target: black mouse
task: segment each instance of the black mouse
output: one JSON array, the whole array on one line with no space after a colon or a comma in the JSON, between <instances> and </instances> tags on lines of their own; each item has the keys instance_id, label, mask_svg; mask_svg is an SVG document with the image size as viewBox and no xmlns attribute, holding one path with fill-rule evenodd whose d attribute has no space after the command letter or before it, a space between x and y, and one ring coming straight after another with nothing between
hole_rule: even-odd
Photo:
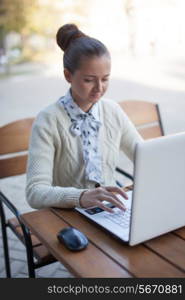
<instances>
[{"instance_id":1,"label":"black mouse","mask_svg":"<svg viewBox=\"0 0 185 300\"><path fill-rule=\"evenodd\" d=\"M78 251L86 248L88 244L88 240L84 234L80 231L77 229L73 227L67 227L58 232L57 236L58 240L62 243L70 250L74 251Z\"/></svg>"}]
</instances>

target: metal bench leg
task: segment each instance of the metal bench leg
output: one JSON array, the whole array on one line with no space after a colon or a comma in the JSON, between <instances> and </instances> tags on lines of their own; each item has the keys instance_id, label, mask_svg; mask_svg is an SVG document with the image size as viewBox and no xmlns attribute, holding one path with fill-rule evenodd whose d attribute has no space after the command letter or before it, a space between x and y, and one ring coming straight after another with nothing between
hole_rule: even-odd
<instances>
[{"instance_id":1,"label":"metal bench leg","mask_svg":"<svg viewBox=\"0 0 185 300\"><path fill-rule=\"evenodd\" d=\"M6 228L5 227L4 229L2 225L2 231L3 243L4 252L5 266L6 270L7 278L11 278L10 262L9 255L8 243L7 236Z\"/></svg>"},{"instance_id":2,"label":"metal bench leg","mask_svg":"<svg viewBox=\"0 0 185 300\"><path fill-rule=\"evenodd\" d=\"M30 250L28 250L27 255L28 269L29 278L35 278L35 270L34 266L33 257L31 253L30 254Z\"/></svg>"},{"instance_id":3,"label":"metal bench leg","mask_svg":"<svg viewBox=\"0 0 185 300\"><path fill-rule=\"evenodd\" d=\"M4 250L5 263L6 267L7 277L11 277L10 266L9 254L8 249L8 245L7 232L6 230L8 225L6 223L6 219L3 207L4 203L16 217L22 229L26 248L27 260L28 269L29 277L34 278L35 278L35 266L33 258L33 255L32 242L29 229L23 224L20 215L19 211L16 208L4 195L0 190L0 211L1 221L2 231Z\"/></svg>"},{"instance_id":4,"label":"metal bench leg","mask_svg":"<svg viewBox=\"0 0 185 300\"><path fill-rule=\"evenodd\" d=\"M29 229L22 225L21 225L24 235L25 240L26 252L27 256L28 270L29 278L35 278L35 267L33 255L33 251L31 238Z\"/></svg>"},{"instance_id":5,"label":"metal bench leg","mask_svg":"<svg viewBox=\"0 0 185 300\"><path fill-rule=\"evenodd\" d=\"M0 207L1 223L2 234L3 242L4 256L6 272L7 276L7 278L11 278L10 262L9 255L8 241L7 236L7 226L6 224L4 211L2 205L1 201L0 203Z\"/></svg>"}]
</instances>

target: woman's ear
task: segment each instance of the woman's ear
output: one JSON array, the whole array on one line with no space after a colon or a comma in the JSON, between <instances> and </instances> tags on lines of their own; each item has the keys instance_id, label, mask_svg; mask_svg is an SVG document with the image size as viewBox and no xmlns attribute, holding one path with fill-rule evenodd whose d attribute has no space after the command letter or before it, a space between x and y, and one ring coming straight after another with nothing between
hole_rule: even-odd
<instances>
[{"instance_id":1,"label":"woman's ear","mask_svg":"<svg viewBox=\"0 0 185 300\"><path fill-rule=\"evenodd\" d=\"M68 69L64 68L64 75L66 80L70 83L71 83L72 75L71 73Z\"/></svg>"}]
</instances>

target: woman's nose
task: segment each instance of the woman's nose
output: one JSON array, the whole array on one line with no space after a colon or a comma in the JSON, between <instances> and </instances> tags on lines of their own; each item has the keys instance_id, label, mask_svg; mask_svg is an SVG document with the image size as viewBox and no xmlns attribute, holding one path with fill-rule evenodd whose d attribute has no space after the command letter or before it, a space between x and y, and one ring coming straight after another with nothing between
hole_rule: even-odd
<instances>
[{"instance_id":1,"label":"woman's nose","mask_svg":"<svg viewBox=\"0 0 185 300\"><path fill-rule=\"evenodd\" d=\"M103 85L101 81L97 81L95 88L97 92L101 92L103 88Z\"/></svg>"}]
</instances>

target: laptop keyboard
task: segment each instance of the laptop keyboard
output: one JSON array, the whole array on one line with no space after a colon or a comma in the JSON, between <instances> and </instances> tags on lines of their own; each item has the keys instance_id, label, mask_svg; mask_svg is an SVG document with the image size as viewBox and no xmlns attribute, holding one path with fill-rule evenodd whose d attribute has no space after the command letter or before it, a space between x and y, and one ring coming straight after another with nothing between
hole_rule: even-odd
<instances>
[{"instance_id":1,"label":"laptop keyboard","mask_svg":"<svg viewBox=\"0 0 185 300\"><path fill-rule=\"evenodd\" d=\"M107 213L104 217L110 220L116 224L121 226L123 228L128 228L130 223L131 208L127 208L125 212L121 211L120 210L113 213Z\"/></svg>"}]
</instances>

